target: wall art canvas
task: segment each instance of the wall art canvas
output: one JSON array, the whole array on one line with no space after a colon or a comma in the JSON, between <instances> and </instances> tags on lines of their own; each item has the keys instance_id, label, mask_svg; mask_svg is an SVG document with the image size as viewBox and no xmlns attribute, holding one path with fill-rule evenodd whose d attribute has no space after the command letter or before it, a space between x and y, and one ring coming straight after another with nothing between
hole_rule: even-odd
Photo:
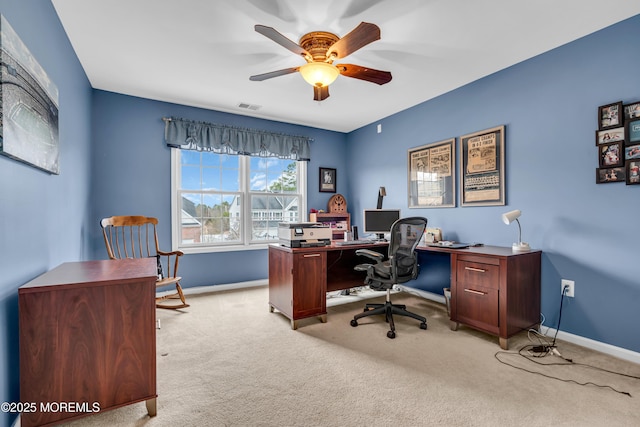
<instances>
[{"instance_id":1,"label":"wall art canvas","mask_svg":"<svg viewBox=\"0 0 640 427\"><path fill-rule=\"evenodd\" d=\"M59 174L58 97L58 89L4 17L0 15L0 58L1 64L0 87L0 154L10 157L53 174Z\"/></svg>"}]
</instances>

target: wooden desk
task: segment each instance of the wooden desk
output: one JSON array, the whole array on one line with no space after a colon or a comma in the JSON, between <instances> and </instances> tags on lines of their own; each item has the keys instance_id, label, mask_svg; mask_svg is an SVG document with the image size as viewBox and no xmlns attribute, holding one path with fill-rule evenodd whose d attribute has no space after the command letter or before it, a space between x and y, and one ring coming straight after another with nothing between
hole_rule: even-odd
<instances>
[{"instance_id":1,"label":"wooden desk","mask_svg":"<svg viewBox=\"0 0 640 427\"><path fill-rule=\"evenodd\" d=\"M334 244L330 246L311 248L291 248L275 244L269 245L269 305L272 312L276 309L290 319L292 329L296 329L298 320L310 317L319 317L322 322L326 322L326 292L351 288L363 285L365 276L362 272L358 272L353 269L356 264L367 262L365 258L356 255L355 251L360 248L365 248L381 252L386 254L388 243L377 243L375 244L339 246Z\"/></svg>"},{"instance_id":2,"label":"wooden desk","mask_svg":"<svg viewBox=\"0 0 640 427\"><path fill-rule=\"evenodd\" d=\"M156 415L156 359L155 302L156 258L65 263L19 288L20 401L24 404L35 405L21 415L21 426L51 425L136 402L146 401L149 416Z\"/></svg>"},{"instance_id":3,"label":"wooden desk","mask_svg":"<svg viewBox=\"0 0 640 427\"><path fill-rule=\"evenodd\" d=\"M540 288L541 272L541 251L514 252L508 247L484 246L464 249L454 249L435 247L418 247L419 251L450 253L451 260L451 296L450 307L451 329L456 331L460 323L499 337L500 348L508 349L508 338L540 323L541 292Z\"/></svg>"},{"instance_id":4,"label":"wooden desk","mask_svg":"<svg viewBox=\"0 0 640 427\"><path fill-rule=\"evenodd\" d=\"M441 252L450 254L451 268L451 328L456 331L460 323L499 337L500 347L508 349L508 338L540 322L540 301L541 251L515 252L509 247L486 246L461 249L423 246L416 249L421 252ZM276 309L289 318L293 329L297 329L297 320L318 316L322 322L326 322L326 292L350 288L363 285L364 273L353 271L354 265L368 261L356 255L354 250L365 247L387 254L387 243L373 245L353 246L340 246L334 245L318 248L289 248L279 245L270 245L269 250L269 304L272 312Z\"/></svg>"}]
</instances>

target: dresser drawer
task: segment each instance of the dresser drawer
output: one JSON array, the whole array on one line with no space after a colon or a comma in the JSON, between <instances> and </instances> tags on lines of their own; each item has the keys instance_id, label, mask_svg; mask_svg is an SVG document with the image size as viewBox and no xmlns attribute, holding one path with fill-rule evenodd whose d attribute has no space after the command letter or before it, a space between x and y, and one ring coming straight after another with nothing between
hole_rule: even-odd
<instances>
[{"instance_id":1,"label":"dresser drawer","mask_svg":"<svg viewBox=\"0 0 640 427\"><path fill-rule=\"evenodd\" d=\"M466 261L459 261L457 264L457 282L465 287L470 287L477 286L492 289L499 289L499 275L500 267L496 265Z\"/></svg>"}]
</instances>

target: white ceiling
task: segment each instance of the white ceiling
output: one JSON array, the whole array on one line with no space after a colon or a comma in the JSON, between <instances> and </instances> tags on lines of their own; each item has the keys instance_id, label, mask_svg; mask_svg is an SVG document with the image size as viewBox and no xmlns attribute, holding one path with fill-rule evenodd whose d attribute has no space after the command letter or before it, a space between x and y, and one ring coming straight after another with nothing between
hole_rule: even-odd
<instances>
[{"instance_id":1,"label":"white ceiling","mask_svg":"<svg viewBox=\"0 0 640 427\"><path fill-rule=\"evenodd\" d=\"M345 132L353 130L447 92L468 83L640 13L640 0L408 0L52 0L64 28L92 86L97 89L168 102ZM381 30L381 38L340 61L392 72L393 80L384 86L341 76L330 86L330 97L322 102L313 101L313 89L296 73L258 82L250 81L249 76L305 64L303 59L255 31L253 25L260 24L272 27L296 43L304 33L321 30L344 36L363 21L377 24ZM241 102L261 107L255 111L239 108ZM593 52L595 60L606 52Z\"/></svg>"}]
</instances>

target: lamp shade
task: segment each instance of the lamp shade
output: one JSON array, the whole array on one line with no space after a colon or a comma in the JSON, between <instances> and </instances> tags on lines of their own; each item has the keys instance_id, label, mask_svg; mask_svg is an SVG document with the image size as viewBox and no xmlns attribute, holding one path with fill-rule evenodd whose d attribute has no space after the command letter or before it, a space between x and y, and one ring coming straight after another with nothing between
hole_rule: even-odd
<instances>
[{"instance_id":1,"label":"lamp shade","mask_svg":"<svg viewBox=\"0 0 640 427\"><path fill-rule=\"evenodd\" d=\"M329 85L334 82L340 73L336 66L323 62L312 62L304 65L299 68L300 73L306 82L313 86L320 87L324 87Z\"/></svg>"},{"instance_id":2,"label":"lamp shade","mask_svg":"<svg viewBox=\"0 0 640 427\"><path fill-rule=\"evenodd\" d=\"M519 210L512 210L514 211L507 212L503 214L502 215L502 219L504 223L508 225L512 222L517 219L521 216L521 211Z\"/></svg>"}]
</instances>

